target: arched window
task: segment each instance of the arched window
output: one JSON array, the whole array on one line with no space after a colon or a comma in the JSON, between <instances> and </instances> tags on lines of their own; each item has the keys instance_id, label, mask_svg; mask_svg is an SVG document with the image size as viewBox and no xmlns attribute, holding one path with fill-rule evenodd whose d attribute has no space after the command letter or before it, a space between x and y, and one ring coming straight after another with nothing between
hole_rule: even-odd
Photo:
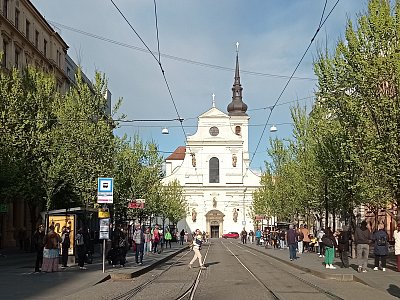
<instances>
[{"instance_id":1,"label":"arched window","mask_svg":"<svg viewBox=\"0 0 400 300\"><path fill-rule=\"evenodd\" d=\"M236 126L235 129L235 134L237 135L241 135L241 127L240 126Z\"/></svg>"},{"instance_id":2,"label":"arched window","mask_svg":"<svg viewBox=\"0 0 400 300\"><path fill-rule=\"evenodd\" d=\"M209 164L209 183L219 183L219 159L215 157L214 157L210 159Z\"/></svg>"}]
</instances>

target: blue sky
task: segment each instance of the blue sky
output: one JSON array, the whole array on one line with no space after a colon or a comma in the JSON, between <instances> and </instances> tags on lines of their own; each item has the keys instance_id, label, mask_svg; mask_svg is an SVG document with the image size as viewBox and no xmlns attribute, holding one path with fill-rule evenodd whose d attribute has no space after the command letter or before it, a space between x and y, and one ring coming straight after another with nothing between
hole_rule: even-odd
<instances>
[{"instance_id":1,"label":"blue sky","mask_svg":"<svg viewBox=\"0 0 400 300\"><path fill-rule=\"evenodd\" d=\"M197 117L209 109L212 104L212 93L216 95L216 107L225 112L231 100L233 79L236 50L236 42L240 42L239 55L244 102L248 105L249 124L251 169L263 169L270 135L285 138L291 137L291 129L290 104L283 104L300 99L298 103L311 107L313 94L317 83L313 70L313 62L317 56L317 50L327 46L331 51L343 36L347 18L355 19L358 13L366 11L367 0L341 0L326 22L299 68L282 96L271 116L267 129L274 123L279 129L274 135L267 130L262 137L262 132L270 110L264 108L274 105L308 45L318 26L324 6L325 0L204 0L200 1L180 0L164 0L156 2L161 53L173 56L179 59L160 58L176 107L183 122L186 134L190 135L196 132ZM157 63L150 54L93 38L66 28L70 27L135 47L145 48L110 0L31 0L50 24L57 23L56 29L70 47L68 53L83 69L88 77L92 79L96 70L105 73L113 99L124 98L120 112L125 114L129 120L146 119L174 119L178 116ZM162 154L166 157L179 146L185 144L185 137L178 121L166 122L144 122L122 123L116 134L132 136L137 133L144 141L153 141L157 143ZM155 24L154 1L146 0L113 0L151 50L157 51L157 42ZM179 61L180 58L216 66L210 67ZM328 0L325 15L331 10L337 0ZM162 135L161 131L164 126L169 128L170 135ZM257 75L243 71L262 73Z\"/></svg>"}]
</instances>

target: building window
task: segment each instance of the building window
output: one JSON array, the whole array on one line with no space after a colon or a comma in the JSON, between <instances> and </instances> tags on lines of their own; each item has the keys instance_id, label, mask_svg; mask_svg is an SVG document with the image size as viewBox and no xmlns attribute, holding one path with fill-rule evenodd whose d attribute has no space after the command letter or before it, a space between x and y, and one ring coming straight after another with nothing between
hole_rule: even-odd
<instances>
[{"instance_id":1,"label":"building window","mask_svg":"<svg viewBox=\"0 0 400 300\"><path fill-rule=\"evenodd\" d=\"M8 4L9 0L3 0L3 16L7 18L8 16Z\"/></svg>"},{"instance_id":2,"label":"building window","mask_svg":"<svg viewBox=\"0 0 400 300\"><path fill-rule=\"evenodd\" d=\"M209 164L209 183L219 183L219 159L215 157L214 157L210 159Z\"/></svg>"},{"instance_id":3,"label":"building window","mask_svg":"<svg viewBox=\"0 0 400 300\"><path fill-rule=\"evenodd\" d=\"M3 41L3 54L2 61L1 63L2 67L6 68L7 67L8 51L8 44L4 39Z\"/></svg>"},{"instance_id":4,"label":"building window","mask_svg":"<svg viewBox=\"0 0 400 300\"><path fill-rule=\"evenodd\" d=\"M237 135L241 135L241 127L240 126L236 126L235 129L235 134Z\"/></svg>"},{"instance_id":5,"label":"building window","mask_svg":"<svg viewBox=\"0 0 400 300\"><path fill-rule=\"evenodd\" d=\"M44 39L43 52L45 57L47 57L47 41L48 40Z\"/></svg>"},{"instance_id":6,"label":"building window","mask_svg":"<svg viewBox=\"0 0 400 300\"><path fill-rule=\"evenodd\" d=\"M15 25L16 29L20 30L19 29L19 19L20 13L18 9L15 9L15 18L14 22L15 20Z\"/></svg>"},{"instance_id":7,"label":"building window","mask_svg":"<svg viewBox=\"0 0 400 300\"><path fill-rule=\"evenodd\" d=\"M15 55L14 59L15 63L15 68L19 69L17 68L19 68L21 53L21 49L19 47L15 46Z\"/></svg>"},{"instance_id":8,"label":"building window","mask_svg":"<svg viewBox=\"0 0 400 300\"><path fill-rule=\"evenodd\" d=\"M27 19L26 21L26 37L29 41L30 39L30 23Z\"/></svg>"},{"instance_id":9,"label":"building window","mask_svg":"<svg viewBox=\"0 0 400 300\"><path fill-rule=\"evenodd\" d=\"M39 33L36 29L35 34L35 45L37 49L39 45Z\"/></svg>"},{"instance_id":10,"label":"building window","mask_svg":"<svg viewBox=\"0 0 400 300\"><path fill-rule=\"evenodd\" d=\"M58 49L57 52L57 64L61 69L61 53Z\"/></svg>"}]
</instances>

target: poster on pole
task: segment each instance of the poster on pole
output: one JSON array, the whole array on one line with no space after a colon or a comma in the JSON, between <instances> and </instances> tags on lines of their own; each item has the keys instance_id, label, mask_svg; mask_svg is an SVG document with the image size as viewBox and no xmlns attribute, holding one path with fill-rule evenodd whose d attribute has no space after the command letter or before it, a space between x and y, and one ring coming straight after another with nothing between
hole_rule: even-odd
<instances>
[{"instance_id":1,"label":"poster on pole","mask_svg":"<svg viewBox=\"0 0 400 300\"><path fill-rule=\"evenodd\" d=\"M104 219L99 219L100 224L99 239L105 239L103 240L109 239L109 231L110 219L108 218Z\"/></svg>"}]
</instances>

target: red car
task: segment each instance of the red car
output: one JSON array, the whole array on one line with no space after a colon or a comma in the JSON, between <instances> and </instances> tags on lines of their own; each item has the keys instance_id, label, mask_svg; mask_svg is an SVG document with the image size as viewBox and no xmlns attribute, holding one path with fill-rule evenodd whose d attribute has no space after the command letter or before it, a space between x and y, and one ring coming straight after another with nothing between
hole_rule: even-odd
<instances>
[{"instance_id":1,"label":"red car","mask_svg":"<svg viewBox=\"0 0 400 300\"><path fill-rule=\"evenodd\" d=\"M239 233L235 232L229 232L227 233L222 235L222 238L228 239L226 238L232 238L236 239L239 238Z\"/></svg>"}]
</instances>

